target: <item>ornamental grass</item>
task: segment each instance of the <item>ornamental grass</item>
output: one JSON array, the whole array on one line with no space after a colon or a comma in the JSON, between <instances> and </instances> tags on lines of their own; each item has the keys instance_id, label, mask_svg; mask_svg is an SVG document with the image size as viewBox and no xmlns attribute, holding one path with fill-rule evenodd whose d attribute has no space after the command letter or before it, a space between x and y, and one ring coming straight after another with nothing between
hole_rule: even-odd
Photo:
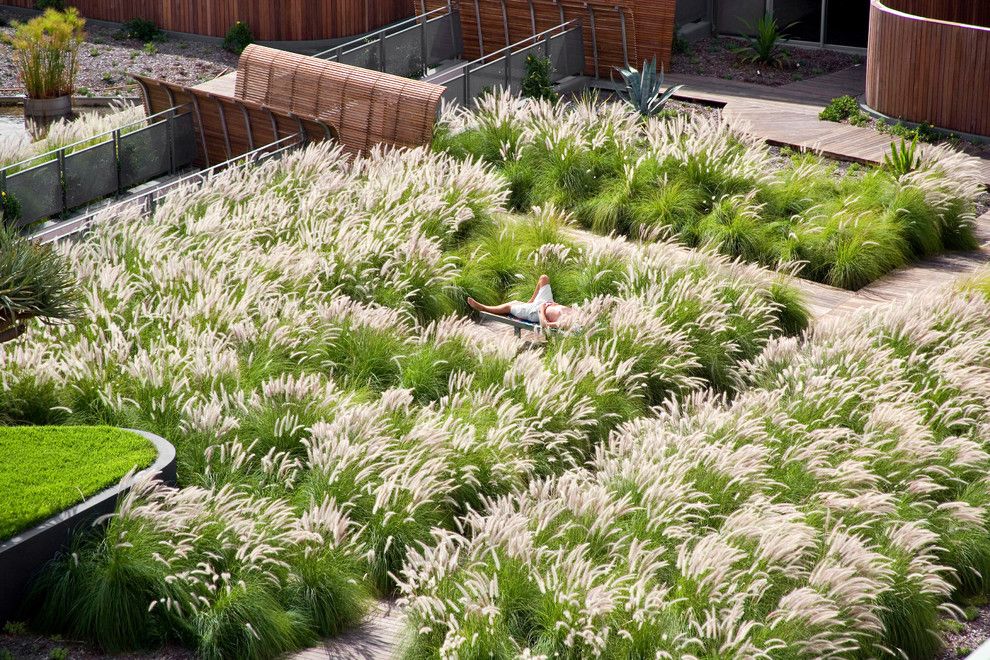
<instances>
[{"instance_id":1,"label":"ornamental grass","mask_svg":"<svg viewBox=\"0 0 990 660\"><path fill-rule=\"evenodd\" d=\"M640 247L615 238L590 247L567 245L568 217L548 207L530 220L506 217L507 184L486 166L420 150L376 154L351 161L337 148L318 144L269 163L223 173L200 188L180 189L144 218L137 208L101 218L81 241L58 246L81 282L86 322L67 327L31 329L18 346L0 348L0 411L18 423L101 423L155 431L178 446L180 489L148 484L132 493L105 529L84 536L48 570L34 597L39 625L119 651L177 639L205 657L273 657L358 621L374 596L391 594L408 553L432 541L434 530L457 530L485 501L525 489L529 483L587 465L612 431L666 400L713 387L731 393L743 385L741 366L791 323L799 330L808 319L794 292L776 276L748 265L662 243ZM477 325L463 315L466 294L509 295L540 268L552 271L588 330L535 347Z\"/></svg>"},{"instance_id":2,"label":"ornamental grass","mask_svg":"<svg viewBox=\"0 0 990 660\"><path fill-rule=\"evenodd\" d=\"M434 147L457 157L477 157L497 167L511 184L511 207L522 211L551 203L574 212L581 225L596 232L648 239L672 236L690 246L707 246L724 254L771 267L798 265L801 276L838 287L857 289L914 260L943 251L978 247L973 228L977 198L984 192L974 159L945 147L928 148L916 169L898 177L883 168L852 167L842 172L835 163L810 154L778 157L758 139L734 128L716 116L659 117L643 120L624 105L589 96L579 101L554 103L520 98L500 90L481 98L473 109L450 108L443 115Z\"/></svg>"}]
</instances>

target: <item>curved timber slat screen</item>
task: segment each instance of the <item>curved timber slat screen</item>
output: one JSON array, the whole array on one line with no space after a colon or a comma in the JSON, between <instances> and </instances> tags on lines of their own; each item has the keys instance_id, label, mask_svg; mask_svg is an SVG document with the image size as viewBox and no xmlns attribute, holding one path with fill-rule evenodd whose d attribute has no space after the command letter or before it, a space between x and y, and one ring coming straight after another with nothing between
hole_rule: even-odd
<instances>
[{"instance_id":1,"label":"curved timber slat screen","mask_svg":"<svg viewBox=\"0 0 990 660\"><path fill-rule=\"evenodd\" d=\"M250 26L257 40L272 41L320 40L359 35L413 15L408 0L73 0L67 4L77 7L83 17L114 22L124 22L136 18L151 20L162 29L222 38L235 22L242 21ZM33 9L36 0L7 0L0 4Z\"/></svg>"},{"instance_id":2,"label":"curved timber slat screen","mask_svg":"<svg viewBox=\"0 0 990 660\"><path fill-rule=\"evenodd\" d=\"M945 129L990 136L990 3L953 0L872 0L867 65L866 103L869 107L888 116L914 122L926 122Z\"/></svg>"},{"instance_id":3,"label":"curved timber slat screen","mask_svg":"<svg viewBox=\"0 0 990 660\"><path fill-rule=\"evenodd\" d=\"M298 136L300 142L310 142L337 138L335 128L314 118L302 117L251 102L217 95L196 88L186 87L138 75L131 75L141 86L146 111L150 116L174 108L178 114L191 113L196 137L197 165L205 167L223 163L233 158L279 142L281 148L286 138Z\"/></svg>"},{"instance_id":4,"label":"curved timber slat screen","mask_svg":"<svg viewBox=\"0 0 990 660\"><path fill-rule=\"evenodd\" d=\"M413 147L430 144L444 87L298 54L253 45L244 50L238 65L235 92L235 97L304 116L318 118L335 127L345 149L363 153L376 144Z\"/></svg>"}]
</instances>

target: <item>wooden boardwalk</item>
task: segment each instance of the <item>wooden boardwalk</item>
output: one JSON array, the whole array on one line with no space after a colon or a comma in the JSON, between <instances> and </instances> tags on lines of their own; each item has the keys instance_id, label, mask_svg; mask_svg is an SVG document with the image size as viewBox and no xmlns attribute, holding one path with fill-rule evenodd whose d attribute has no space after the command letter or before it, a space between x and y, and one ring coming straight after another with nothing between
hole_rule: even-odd
<instances>
[{"instance_id":1,"label":"wooden boardwalk","mask_svg":"<svg viewBox=\"0 0 990 660\"><path fill-rule=\"evenodd\" d=\"M287 656L286 660L391 660L398 656L405 632L405 618L400 609L392 601L380 601L378 605L362 624L343 633L337 637L326 640L321 645Z\"/></svg>"},{"instance_id":2,"label":"wooden boardwalk","mask_svg":"<svg viewBox=\"0 0 990 660\"><path fill-rule=\"evenodd\" d=\"M666 83L685 85L674 98L723 106L723 116L731 123L773 145L818 152L830 158L867 164L881 163L890 146L901 139L877 131L872 128L818 120L818 114L830 99L844 95L861 96L865 89L865 65L779 87L690 75L672 74L666 76ZM990 160L976 158L983 183L990 186Z\"/></svg>"}]
</instances>

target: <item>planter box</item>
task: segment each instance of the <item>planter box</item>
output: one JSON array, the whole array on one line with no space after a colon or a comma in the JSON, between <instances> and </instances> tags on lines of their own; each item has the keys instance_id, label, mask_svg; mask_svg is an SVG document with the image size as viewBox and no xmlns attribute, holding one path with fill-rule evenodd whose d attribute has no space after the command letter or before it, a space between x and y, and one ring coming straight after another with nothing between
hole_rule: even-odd
<instances>
[{"instance_id":1,"label":"planter box","mask_svg":"<svg viewBox=\"0 0 990 660\"><path fill-rule=\"evenodd\" d=\"M70 115L72 111L72 100L71 96L64 96L50 99L39 99L25 98L24 103L24 112L27 117L36 118L55 118L64 117Z\"/></svg>"},{"instance_id":2,"label":"planter box","mask_svg":"<svg viewBox=\"0 0 990 660\"><path fill-rule=\"evenodd\" d=\"M115 512L118 498L128 492L133 480L121 482L64 511L0 544L0 624L16 616L32 580L57 553L67 547L75 531L91 524L97 517ZM176 481L175 449L169 442L155 435L137 430L133 431L151 441L157 449L158 457L152 465L135 476L150 474L168 485L174 485Z\"/></svg>"}]
</instances>

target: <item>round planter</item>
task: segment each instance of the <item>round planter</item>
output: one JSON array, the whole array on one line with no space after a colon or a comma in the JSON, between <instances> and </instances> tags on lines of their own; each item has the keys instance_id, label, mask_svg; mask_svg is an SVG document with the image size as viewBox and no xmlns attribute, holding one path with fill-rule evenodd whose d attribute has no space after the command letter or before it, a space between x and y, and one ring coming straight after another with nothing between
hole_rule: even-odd
<instances>
[{"instance_id":1,"label":"round planter","mask_svg":"<svg viewBox=\"0 0 990 660\"><path fill-rule=\"evenodd\" d=\"M72 101L71 96L63 96L61 97L46 99L39 99L25 98L24 103L24 111L26 117L39 119L65 117L71 114L72 110Z\"/></svg>"}]
</instances>

